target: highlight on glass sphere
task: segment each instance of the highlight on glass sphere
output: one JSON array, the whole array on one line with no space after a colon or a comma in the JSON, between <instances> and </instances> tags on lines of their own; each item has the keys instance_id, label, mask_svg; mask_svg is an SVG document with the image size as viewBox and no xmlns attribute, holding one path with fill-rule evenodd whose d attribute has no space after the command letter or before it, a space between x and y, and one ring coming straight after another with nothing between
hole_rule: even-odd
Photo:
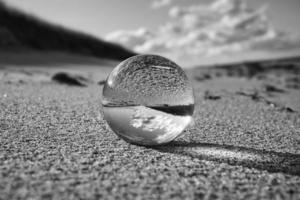
<instances>
[{"instance_id":1,"label":"highlight on glass sphere","mask_svg":"<svg viewBox=\"0 0 300 200\"><path fill-rule=\"evenodd\" d=\"M138 55L127 59L119 64L109 75L104 85L102 102L104 117L111 129L121 138L130 143L141 145L158 145L170 142L180 135L192 120L194 105L194 101L193 88L184 71L175 63L163 57L155 55Z\"/></svg>"}]
</instances>

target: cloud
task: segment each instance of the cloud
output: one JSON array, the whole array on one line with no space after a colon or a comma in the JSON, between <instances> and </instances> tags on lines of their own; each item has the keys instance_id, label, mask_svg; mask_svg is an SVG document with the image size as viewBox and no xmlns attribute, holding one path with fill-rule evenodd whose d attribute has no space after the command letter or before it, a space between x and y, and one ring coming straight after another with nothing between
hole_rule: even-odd
<instances>
[{"instance_id":1,"label":"cloud","mask_svg":"<svg viewBox=\"0 0 300 200\"><path fill-rule=\"evenodd\" d=\"M139 29L131 31L122 30L116 31L106 36L105 39L109 41L113 41L121 44L130 49L136 50L136 48L150 40L153 39L154 35L149 31L145 28L139 28Z\"/></svg>"},{"instance_id":2,"label":"cloud","mask_svg":"<svg viewBox=\"0 0 300 200\"><path fill-rule=\"evenodd\" d=\"M172 2L172 0L154 0L151 5L152 8L155 9L156 9L170 5Z\"/></svg>"},{"instance_id":3,"label":"cloud","mask_svg":"<svg viewBox=\"0 0 300 200\"><path fill-rule=\"evenodd\" d=\"M263 51L267 52L284 51L300 48L300 36L276 30L269 21L266 16L267 6L263 6L257 10L248 7L245 1L241 0L218 0L209 5L195 5L187 7L180 7L174 6L169 11L169 22L160 26L154 33L144 28L134 31L120 31L107 35L107 40L118 42L127 47L141 53L153 53L167 56L176 61L181 60L191 60L195 58L216 56L221 55L228 55L241 52L252 51Z\"/></svg>"}]
</instances>

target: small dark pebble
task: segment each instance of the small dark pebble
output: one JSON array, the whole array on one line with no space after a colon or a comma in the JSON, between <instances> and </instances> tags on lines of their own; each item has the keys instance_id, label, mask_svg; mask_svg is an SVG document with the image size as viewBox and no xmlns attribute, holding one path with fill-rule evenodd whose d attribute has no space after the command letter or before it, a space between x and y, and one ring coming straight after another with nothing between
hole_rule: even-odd
<instances>
[{"instance_id":1,"label":"small dark pebble","mask_svg":"<svg viewBox=\"0 0 300 200\"><path fill-rule=\"evenodd\" d=\"M266 74L258 74L256 77L256 79L261 80L267 80L268 78Z\"/></svg>"},{"instance_id":2,"label":"small dark pebble","mask_svg":"<svg viewBox=\"0 0 300 200\"><path fill-rule=\"evenodd\" d=\"M58 72L60 73L57 73L52 76L52 80L62 84L66 84L72 86L79 86L84 87L82 86L87 86L88 80L84 77L63 72Z\"/></svg>"},{"instance_id":3,"label":"small dark pebble","mask_svg":"<svg viewBox=\"0 0 300 200\"><path fill-rule=\"evenodd\" d=\"M245 96L253 98L251 99L257 101L262 101L271 106L272 107L277 108L278 110L287 112L292 113L296 112L296 111L289 107L284 106L277 103L271 101L261 96L260 97L257 91L253 92L255 93L250 93L250 94L243 92L236 92L236 94L244 96Z\"/></svg>"},{"instance_id":4,"label":"small dark pebble","mask_svg":"<svg viewBox=\"0 0 300 200\"><path fill-rule=\"evenodd\" d=\"M106 81L104 80L102 80L98 82L98 85L104 85Z\"/></svg>"},{"instance_id":5,"label":"small dark pebble","mask_svg":"<svg viewBox=\"0 0 300 200\"><path fill-rule=\"evenodd\" d=\"M272 85L265 85L265 88L266 92L271 92L284 93L285 91L285 90L278 88Z\"/></svg>"},{"instance_id":6,"label":"small dark pebble","mask_svg":"<svg viewBox=\"0 0 300 200\"><path fill-rule=\"evenodd\" d=\"M239 91L241 92L236 92L236 94L244 96L251 97L252 100L257 101L261 99L261 95L260 97L258 91L254 91L253 93L248 93L250 94L243 92Z\"/></svg>"},{"instance_id":7,"label":"small dark pebble","mask_svg":"<svg viewBox=\"0 0 300 200\"><path fill-rule=\"evenodd\" d=\"M288 112L293 113L295 112L292 108L288 107L285 107L284 110Z\"/></svg>"},{"instance_id":8,"label":"small dark pebble","mask_svg":"<svg viewBox=\"0 0 300 200\"><path fill-rule=\"evenodd\" d=\"M209 100L217 100L221 99L221 96L212 94L211 93L210 91L205 91L204 95L204 99Z\"/></svg>"},{"instance_id":9,"label":"small dark pebble","mask_svg":"<svg viewBox=\"0 0 300 200\"><path fill-rule=\"evenodd\" d=\"M288 79L287 77L285 81L287 82L296 83L300 83L300 78L298 77L288 77Z\"/></svg>"},{"instance_id":10,"label":"small dark pebble","mask_svg":"<svg viewBox=\"0 0 300 200\"><path fill-rule=\"evenodd\" d=\"M203 74L199 76L197 76L196 75L195 80L199 81L203 81L208 80L212 78L210 74Z\"/></svg>"},{"instance_id":11,"label":"small dark pebble","mask_svg":"<svg viewBox=\"0 0 300 200\"><path fill-rule=\"evenodd\" d=\"M300 89L300 78L298 77L289 77L285 79L285 83L287 88L294 89Z\"/></svg>"},{"instance_id":12,"label":"small dark pebble","mask_svg":"<svg viewBox=\"0 0 300 200\"><path fill-rule=\"evenodd\" d=\"M18 80L18 83L20 84L24 84L27 83L23 80Z\"/></svg>"},{"instance_id":13,"label":"small dark pebble","mask_svg":"<svg viewBox=\"0 0 300 200\"><path fill-rule=\"evenodd\" d=\"M290 89L300 89L300 84L286 84L286 87Z\"/></svg>"},{"instance_id":14,"label":"small dark pebble","mask_svg":"<svg viewBox=\"0 0 300 200\"><path fill-rule=\"evenodd\" d=\"M218 71L216 73L215 71L215 76L218 77L222 77L223 75L223 73Z\"/></svg>"}]
</instances>

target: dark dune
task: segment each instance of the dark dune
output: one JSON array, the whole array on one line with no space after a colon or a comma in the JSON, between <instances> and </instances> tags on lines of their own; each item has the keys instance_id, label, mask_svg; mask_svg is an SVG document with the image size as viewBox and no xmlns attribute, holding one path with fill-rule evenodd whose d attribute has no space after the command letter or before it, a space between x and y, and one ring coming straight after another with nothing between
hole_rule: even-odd
<instances>
[{"instance_id":1,"label":"dark dune","mask_svg":"<svg viewBox=\"0 0 300 200\"><path fill-rule=\"evenodd\" d=\"M28 50L20 52L16 52L0 50L0 67L3 66L31 66L50 67L62 65L79 65L83 66L85 65L110 66L114 66L120 61L104 58L99 58L88 55L58 51L44 51Z\"/></svg>"},{"instance_id":2,"label":"dark dune","mask_svg":"<svg viewBox=\"0 0 300 200\"><path fill-rule=\"evenodd\" d=\"M16 53L21 54L22 52L35 51L41 51L43 52L52 51L83 55L100 58L122 60L134 55L136 54L124 48L119 45L104 41L86 34L70 30L63 27L51 24L28 14L26 14L18 10L9 7L0 0L0 51Z\"/></svg>"}]
</instances>

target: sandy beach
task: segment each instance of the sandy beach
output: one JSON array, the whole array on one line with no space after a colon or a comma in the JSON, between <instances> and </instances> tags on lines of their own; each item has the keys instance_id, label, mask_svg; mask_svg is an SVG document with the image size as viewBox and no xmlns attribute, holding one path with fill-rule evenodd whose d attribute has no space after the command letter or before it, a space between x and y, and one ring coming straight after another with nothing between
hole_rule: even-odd
<instances>
[{"instance_id":1,"label":"sandy beach","mask_svg":"<svg viewBox=\"0 0 300 200\"><path fill-rule=\"evenodd\" d=\"M159 147L143 147L130 144L119 138L110 129L103 119L101 103L103 82L115 64L111 64L89 65L22 66L2 65L0 75L0 199L200 199L300 199L300 120L299 64L293 64L294 71L280 69L261 70L251 74L237 70L210 68L188 69L187 73L193 83L196 100L194 118L195 124L189 127L181 137L167 145ZM58 72L85 77L83 86L73 86L51 79Z\"/></svg>"},{"instance_id":2,"label":"sandy beach","mask_svg":"<svg viewBox=\"0 0 300 200\"><path fill-rule=\"evenodd\" d=\"M72 0L68 1L14 0L0 0L0 200L78 200L93 199L116 200L174 200L300 200L300 27L299 14L300 0L275 1L219 0L208 1L142 0L122 1ZM109 75L118 64L118 69Z\"/></svg>"}]
</instances>

